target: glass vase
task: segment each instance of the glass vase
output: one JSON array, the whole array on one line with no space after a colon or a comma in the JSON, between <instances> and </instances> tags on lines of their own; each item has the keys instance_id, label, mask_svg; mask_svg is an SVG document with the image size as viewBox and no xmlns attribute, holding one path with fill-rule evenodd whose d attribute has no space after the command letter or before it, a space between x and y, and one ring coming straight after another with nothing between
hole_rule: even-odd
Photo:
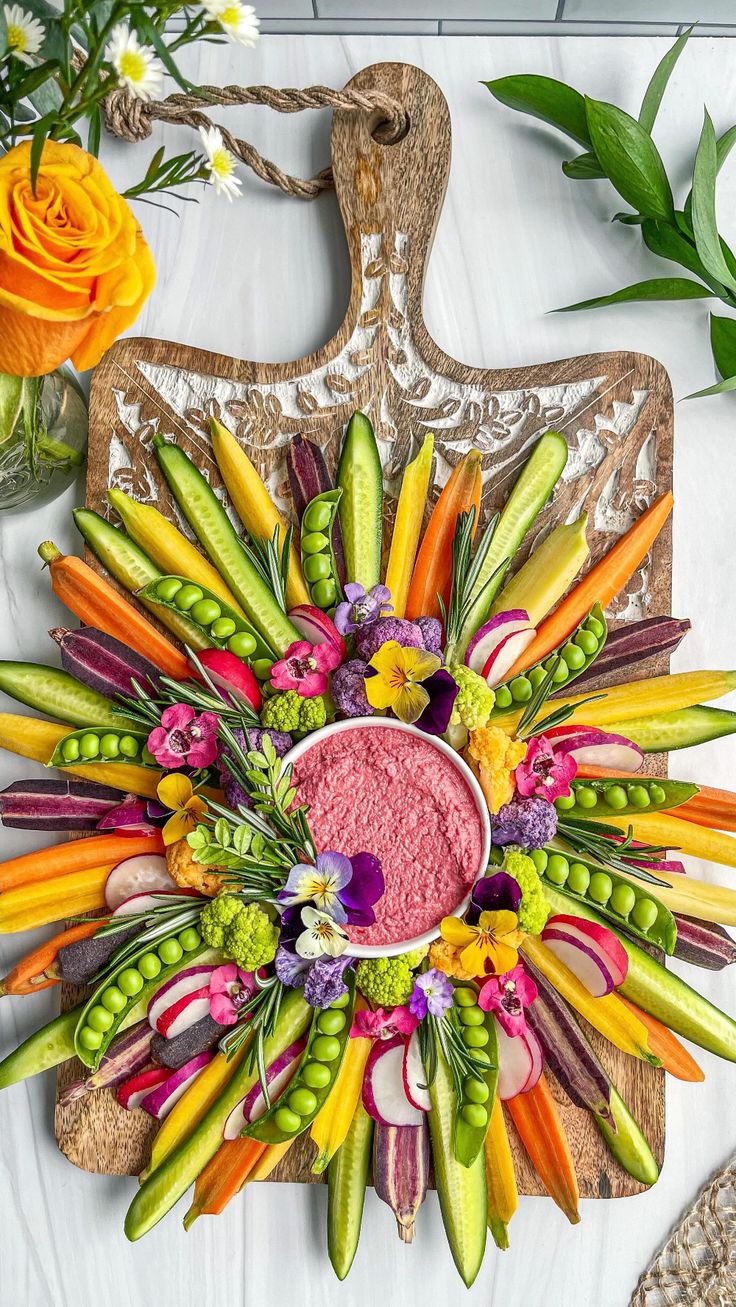
<instances>
[{"instance_id":1,"label":"glass vase","mask_svg":"<svg viewBox=\"0 0 736 1307\"><path fill-rule=\"evenodd\" d=\"M50 374L35 378L20 378L0 373L0 512L17 512L32 504L36 507L52 500L64 490L84 462L88 430L87 405L78 383L68 368L60 368Z\"/></svg>"}]
</instances>

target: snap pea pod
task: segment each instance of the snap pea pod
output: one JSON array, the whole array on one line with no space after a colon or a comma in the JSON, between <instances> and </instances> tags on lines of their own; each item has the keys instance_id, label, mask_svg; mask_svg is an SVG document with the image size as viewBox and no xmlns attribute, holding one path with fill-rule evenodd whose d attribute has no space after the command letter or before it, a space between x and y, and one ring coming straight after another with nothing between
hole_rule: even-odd
<instances>
[{"instance_id":1,"label":"snap pea pod","mask_svg":"<svg viewBox=\"0 0 736 1307\"><path fill-rule=\"evenodd\" d=\"M146 995L150 998L168 979L197 958L197 964L205 967L219 956L211 950L206 951L198 930L192 926L180 927L155 943L148 941L130 954L98 983L82 1010L77 1023L74 1038L75 1051L85 1066L95 1071L131 1007Z\"/></svg>"},{"instance_id":2,"label":"snap pea pod","mask_svg":"<svg viewBox=\"0 0 736 1307\"><path fill-rule=\"evenodd\" d=\"M73 513L75 522L86 543L106 569L128 592L137 596L142 588L161 577L161 572L139 546L121 530L91 510L79 509ZM204 648L213 647L213 642L203 637L197 626L182 612L158 609L151 603L140 600L182 643L197 652Z\"/></svg>"},{"instance_id":3,"label":"snap pea pod","mask_svg":"<svg viewBox=\"0 0 736 1307\"><path fill-rule=\"evenodd\" d=\"M327 1209L329 1259L339 1280L345 1279L352 1265L358 1246L372 1151L374 1123L359 1100L345 1140L329 1164L327 1171L328 1192Z\"/></svg>"},{"instance_id":4,"label":"snap pea pod","mask_svg":"<svg viewBox=\"0 0 736 1307\"><path fill-rule=\"evenodd\" d=\"M455 1160L465 1167L471 1166L482 1151L490 1119L498 1078L498 1059L495 1023L492 1011L485 1012L477 1005L478 991L476 985L462 984L454 988L452 1019L469 1051L477 1060L486 1063L482 1074L468 1075L463 1086L463 1099L457 1105L454 1139Z\"/></svg>"},{"instance_id":5,"label":"snap pea pod","mask_svg":"<svg viewBox=\"0 0 736 1307\"><path fill-rule=\"evenodd\" d=\"M484 1257L487 1229L487 1190L484 1157L480 1156L468 1167L456 1160L453 1142L457 1102L451 1073L443 1054L438 1050L438 1062L435 1076L430 1088L431 1109L428 1114L435 1182L444 1226L455 1265L466 1286L470 1287L476 1278Z\"/></svg>"},{"instance_id":6,"label":"snap pea pod","mask_svg":"<svg viewBox=\"0 0 736 1307\"><path fill-rule=\"evenodd\" d=\"M74 1036L84 1004L80 1003L61 1014L31 1035L21 1044L0 1061L0 1090L60 1064L75 1055ZM118 1028L120 1033L145 1017L149 996L144 990L139 998L126 1013Z\"/></svg>"},{"instance_id":7,"label":"snap pea pod","mask_svg":"<svg viewBox=\"0 0 736 1307\"><path fill-rule=\"evenodd\" d=\"M118 727L106 730L98 727L90 727L66 734L57 744L47 765L53 767L77 766L103 762L135 763L140 766L160 769L155 759L148 750L146 744L148 732L134 729L128 730Z\"/></svg>"},{"instance_id":8,"label":"snap pea pod","mask_svg":"<svg viewBox=\"0 0 736 1307\"><path fill-rule=\"evenodd\" d=\"M644 1185L652 1186L659 1178L659 1168L646 1138L624 1102L612 1085L610 1091L610 1110L614 1123L614 1129L606 1118L594 1113L594 1119L611 1153L627 1173Z\"/></svg>"},{"instance_id":9,"label":"snap pea pod","mask_svg":"<svg viewBox=\"0 0 736 1307\"><path fill-rule=\"evenodd\" d=\"M570 796L560 796L555 802L556 810L566 816L581 818L605 819L606 812L613 812L620 816L671 809L676 807L693 797L699 792L698 786L690 783L646 777L623 776L610 778L572 780Z\"/></svg>"},{"instance_id":10,"label":"snap pea pod","mask_svg":"<svg viewBox=\"0 0 736 1307\"><path fill-rule=\"evenodd\" d=\"M301 556L302 570L309 589L311 599L315 606L326 611L332 608L342 598L337 561L333 550L333 527L342 495L342 488L324 492L314 497L305 508L301 523Z\"/></svg>"},{"instance_id":11,"label":"snap pea pod","mask_svg":"<svg viewBox=\"0 0 736 1307\"><path fill-rule=\"evenodd\" d=\"M650 894L648 887L636 885L614 871L555 844L549 844L545 849L532 851L530 855L542 879L545 891L558 891L576 904L585 904L617 925L648 943L663 949L668 955L673 953L677 936L676 923L670 910L656 898L656 886ZM570 911L570 905L554 909L560 912Z\"/></svg>"},{"instance_id":12,"label":"snap pea pod","mask_svg":"<svg viewBox=\"0 0 736 1307\"><path fill-rule=\"evenodd\" d=\"M348 1044L355 998L355 978L353 971L346 976L348 991L323 1010L315 1009L307 1044L297 1069L284 1095L267 1112L242 1130L242 1134L268 1144L278 1144L294 1138L308 1128L332 1091Z\"/></svg>"},{"instance_id":13,"label":"snap pea pod","mask_svg":"<svg viewBox=\"0 0 736 1307\"><path fill-rule=\"evenodd\" d=\"M179 575L167 574L147 584L136 595L155 612L160 609L178 614L186 613L188 621L199 629L201 646L225 649L256 667L259 659L267 662L269 671L276 656L253 626L218 595L201 584Z\"/></svg>"},{"instance_id":14,"label":"snap pea pod","mask_svg":"<svg viewBox=\"0 0 736 1307\"><path fill-rule=\"evenodd\" d=\"M553 694L563 690L593 664L605 645L608 633L606 619L600 604L596 603L574 632L551 653L518 676L499 685L495 691L495 703L492 715L492 720L503 716L522 707L530 698L550 671L554 668L553 685Z\"/></svg>"},{"instance_id":15,"label":"snap pea pod","mask_svg":"<svg viewBox=\"0 0 736 1307\"><path fill-rule=\"evenodd\" d=\"M103 727L107 726L116 727L135 724L115 710L115 704L103 695L79 681L64 669L39 664L9 661L0 661L0 691L58 721L81 727L91 723Z\"/></svg>"},{"instance_id":16,"label":"snap pea pod","mask_svg":"<svg viewBox=\"0 0 736 1307\"><path fill-rule=\"evenodd\" d=\"M250 1059L244 1058L233 1076L189 1136L171 1152L146 1180L137 1192L126 1216L124 1233L133 1242L150 1230L179 1200L211 1159L223 1141L223 1130L229 1115L254 1086L258 1078L257 1068L250 1069ZM292 1043L303 1035L309 1022L312 1010L305 1001L300 990L290 989L284 993L275 1027L263 1044L266 1067L276 1060Z\"/></svg>"}]
</instances>

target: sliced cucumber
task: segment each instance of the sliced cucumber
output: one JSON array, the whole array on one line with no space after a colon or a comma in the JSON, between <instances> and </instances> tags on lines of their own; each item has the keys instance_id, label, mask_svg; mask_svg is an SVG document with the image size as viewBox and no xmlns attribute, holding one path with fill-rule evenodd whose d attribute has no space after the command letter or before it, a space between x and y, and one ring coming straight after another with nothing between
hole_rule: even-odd
<instances>
[{"instance_id":1,"label":"sliced cucumber","mask_svg":"<svg viewBox=\"0 0 736 1307\"><path fill-rule=\"evenodd\" d=\"M546 503L565 467L568 455L568 446L564 436L556 432L547 432L539 440L516 482L498 521L491 544L473 590L473 603L454 653L454 661L461 660L472 636L486 620L505 573L503 565L509 563L519 548L526 533ZM496 577L486 585L496 571Z\"/></svg>"},{"instance_id":2,"label":"sliced cucumber","mask_svg":"<svg viewBox=\"0 0 736 1307\"><path fill-rule=\"evenodd\" d=\"M358 1246L373 1143L374 1124L360 1100L345 1140L329 1164L327 1173L328 1193L327 1219L328 1233L328 1252L332 1266L339 1280L345 1279L352 1265Z\"/></svg>"},{"instance_id":3,"label":"sliced cucumber","mask_svg":"<svg viewBox=\"0 0 736 1307\"><path fill-rule=\"evenodd\" d=\"M248 616L268 644L281 655L290 644L300 639L299 633L278 604L273 594L248 556L224 508L199 470L185 452L175 444L166 442L162 436L156 436L153 441L159 463L176 501L213 564L231 589Z\"/></svg>"},{"instance_id":4,"label":"sliced cucumber","mask_svg":"<svg viewBox=\"0 0 736 1307\"><path fill-rule=\"evenodd\" d=\"M435 1078L430 1088L431 1110L428 1115L435 1182L444 1226L455 1265L467 1288L473 1284L480 1269L485 1251L487 1228L487 1191L484 1156L482 1150L469 1167L464 1165L455 1158L454 1139L457 1102L451 1074L446 1061L440 1052Z\"/></svg>"},{"instance_id":5,"label":"sliced cucumber","mask_svg":"<svg viewBox=\"0 0 736 1307\"><path fill-rule=\"evenodd\" d=\"M620 723L607 723L606 731L624 736L631 740L647 753L672 751L700 744L736 732L736 712L703 705L698 705L667 713L629 719Z\"/></svg>"},{"instance_id":6,"label":"sliced cucumber","mask_svg":"<svg viewBox=\"0 0 736 1307\"><path fill-rule=\"evenodd\" d=\"M135 727L137 723L115 711L114 703L101 694L80 682L66 671L50 666L22 662L0 661L0 690L17 701L34 708L45 716L74 726L125 727Z\"/></svg>"},{"instance_id":7,"label":"sliced cucumber","mask_svg":"<svg viewBox=\"0 0 736 1307\"><path fill-rule=\"evenodd\" d=\"M337 475L337 485L343 492L339 507L339 516L345 554L347 581L361 583L368 590L380 581L382 538L383 476L378 448L371 423L363 413L359 411L350 419L342 448Z\"/></svg>"},{"instance_id":8,"label":"sliced cucumber","mask_svg":"<svg viewBox=\"0 0 736 1307\"><path fill-rule=\"evenodd\" d=\"M624 1102L612 1085L609 1105L615 1124L615 1131L605 1119L594 1114L594 1118L611 1153L627 1173L644 1185L653 1185L659 1177L659 1168L646 1138Z\"/></svg>"}]
</instances>

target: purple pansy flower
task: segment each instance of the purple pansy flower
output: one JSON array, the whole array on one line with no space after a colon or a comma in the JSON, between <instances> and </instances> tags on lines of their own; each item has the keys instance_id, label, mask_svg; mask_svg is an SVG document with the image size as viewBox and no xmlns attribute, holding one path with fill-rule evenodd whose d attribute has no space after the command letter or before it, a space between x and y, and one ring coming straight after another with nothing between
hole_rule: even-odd
<instances>
[{"instance_id":1,"label":"purple pansy flower","mask_svg":"<svg viewBox=\"0 0 736 1307\"><path fill-rule=\"evenodd\" d=\"M472 891L470 907L467 916L468 924L477 924L481 912L506 910L517 913L521 900L521 889L517 881L506 872L500 871L493 874L484 876L476 881Z\"/></svg>"},{"instance_id":2,"label":"purple pansy flower","mask_svg":"<svg viewBox=\"0 0 736 1307\"><path fill-rule=\"evenodd\" d=\"M285 884L279 895L279 902L288 909L304 903L314 903L320 911L328 914L338 923L350 922L360 926L371 926L376 919L372 906L384 893L384 879L379 860L369 853L361 852L351 857L336 851L325 851L317 856L315 864L298 864L292 868Z\"/></svg>"},{"instance_id":3,"label":"purple pansy flower","mask_svg":"<svg viewBox=\"0 0 736 1307\"><path fill-rule=\"evenodd\" d=\"M440 1018L452 1004L454 991L452 983L444 973L435 968L431 968L416 978L409 1002L410 1012L420 1020L429 1015Z\"/></svg>"},{"instance_id":4,"label":"purple pansy flower","mask_svg":"<svg viewBox=\"0 0 736 1307\"><path fill-rule=\"evenodd\" d=\"M351 634L392 611L390 590L385 585L375 585L367 592L360 583L350 582L344 586L345 601L337 606L334 617L334 624L342 635Z\"/></svg>"},{"instance_id":5,"label":"purple pansy flower","mask_svg":"<svg viewBox=\"0 0 736 1307\"><path fill-rule=\"evenodd\" d=\"M417 720L415 725L427 733L433 735L442 735L447 730L455 701L460 687L447 670L440 669L422 682L422 687L429 693L429 703Z\"/></svg>"}]
</instances>

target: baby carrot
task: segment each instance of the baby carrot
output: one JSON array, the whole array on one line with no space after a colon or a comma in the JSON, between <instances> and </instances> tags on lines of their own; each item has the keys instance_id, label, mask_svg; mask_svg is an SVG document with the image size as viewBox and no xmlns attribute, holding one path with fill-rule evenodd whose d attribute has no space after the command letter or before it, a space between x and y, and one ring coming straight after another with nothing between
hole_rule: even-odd
<instances>
[{"instance_id":1,"label":"baby carrot","mask_svg":"<svg viewBox=\"0 0 736 1307\"><path fill-rule=\"evenodd\" d=\"M57 934L21 959L0 981L0 995L27 995L57 984L60 979L55 969L56 959L61 948L78 940L91 937L104 923L100 918L91 921L83 922L73 926Z\"/></svg>"},{"instance_id":2,"label":"baby carrot","mask_svg":"<svg viewBox=\"0 0 736 1307\"><path fill-rule=\"evenodd\" d=\"M485 1160L488 1195L488 1224L495 1243L501 1249L507 1249L509 1245L507 1227L518 1206L518 1192L512 1155L501 1102L496 1095L493 1102L490 1121L485 1140Z\"/></svg>"},{"instance_id":3,"label":"baby carrot","mask_svg":"<svg viewBox=\"0 0 736 1307\"><path fill-rule=\"evenodd\" d=\"M248 1040L230 1058L220 1051L195 1078L164 1120L153 1141L149 1163L139 1177L141 1184L191 1134L232 1077L243 1059L248 1048Z\"/></svg>"},{"instance_id":4,"label":"baby carrot","mask_svg":"<svg viewBox=\"0 0 736 1307\"><path fill-rule=\"evenodd\" d=\"M313 1173L323 1173L334 1155L344 1142L353 1119L361 1093L365 1067L371 1047L370 1039L350 1039L333 1089L312 1123L310 1136L319 1152L312 1166ZM356 1011L366 1010L367 1004L359 994L356 1003Z\"/></svg>"},{"instance_id":5,"label":"baby carrot","mask_svg":"<svg viewBox=\"0 0 736 1307\"><path fill-rule=\"evenodd\" d=\"M0 895L0 933L15 933L80 915L102 908L105 904L104 891L111 865L93 867L38 883L27 883Z\"/></svg>"},{"instance_id":6,"label":"baby carrot","mask_svg":"<svg viewBox=\"0 0 736 1307\"><path fill-rule=\"evenodd\" d=\"M579 1223L579 1192L574 1163L566 1135L546 1078L542 1075L534 1088L511 1099L507 1103L512 1119L531 1162L544 1187L572 1224Z\"/></svg>"},{"instance_id":7,"label":"baby carrot","mask_svg":"<svg viewBox=\"0 0 736 1307\"><path fill-rule=\"evenodd\" d=\"M37 850L0 863L0 892L4 893L30 882L36 883L93 867L106 863L112 866L128 857L143 854L162 854L165 848L161 834L157 831L149 835L137 837L111 834L79 839Z\"/></svg>"},{"instance_id":8,"label":"baby carrot","mask_svg":"<svg viewBox=\"0 0 736 1307\"><path fill-rule=\"evenodd\" d=\"M281 1143L267 1146L264 1152L251 1171L244 1182L246 1184L267 1179L294 1143L296 1139L290 1139Z\"/></svg>"},{"instance_id":9,"label":"baby carrot","mask_svg":"<svg viewBox=\"0 0 736 1307\"><path fill-rule=\"evenodd\" d=\"M434 437L429 434L425 437L418 455L405 467L396 511L385 582L390 591L394 615L403 619L406 609L406 604L420 536L433 460Z\"/></svg>"},{"instance_id":10,"label":"baby carrot","mask_svg":"<svg viewBox=\"0 0 736 1307\"><path fill-rule=\"evenodd\" d=\"M184 1228L188 1230L196 1219L202 1214L220 1214L246 1181L250 1173L268 1147L265 1143L246 1137L224 1141L196 1180L193 1202L183 1219Z\"/></svg>"},{"instance_id":11,"label":"baby carrot","mask_svg":"<svg viewBox=\"0 0 736 1307\"><path fill-rule=\"evenodd\" d=\"M649 1043L653 1053L661 1059L663 1069L682 1081L700 1082L705 1079L704 1072L687 1050L672 1032L656 1018L643 1011L629 1000L619 995L621 1000L649 1031Z\"/></svg>"},{"instance_id":12,"label":"baby carrot","mask_svg":"<svg viewBox=\"0 0 736 1307\"><path fill-rule=\"evenodd\" d=\"M604 609L622 589L646 556L671 513L674 501L671 493L667 492L657 498L599 562L592 567L556 609L540 626L535 637L507 675L509 680L541 660L569 636L590 610L595 602L599 602Z\"/></svg>"},{"instance_id":13,"label":"baby carrot","mask_svg":"<svg viewBox=\"0 0 736 1307\"><path fill-rule=\"evenodd\" d=\"M736 832L736 793L700 785L699 793L677 808L677 816L686 821L721 831Z\"/></svg>"},{"instance_id":14,"label":"baby carrot","mask_svg":"<svg viewBox=\"0 0 736 1307\"><path fill-rule=\"evenodd\" d=\"M736 838L707 827L702 827L691 821L684 821L678 816L665 812L632 816L628 818L606 815L606 822L626 832L631 827L635 839L645 843L652 844L731 867L736 867Z\"/></svg>"},{"instance_id":15,"label":"baby carrot","mask_svg":"<svg viewBox=\"0 0 736 1307\"><path fill-rule=\"evenodd\" d=\"M473 448L456 466L441 493L432 513L416 559L406 604L406 615L410 620L419 615L439 616L438 593L448 606L452 569L452 547L458 516L474 507L476 511L475 524L477 526L482 488L481 453Z\"/></svg>"},{"instance_id":16,"label":"baby carrot","mask_svg":"<svg viewBox=\"0 0 736 1307\"><path fill-rule=\"evenodd\" d=\"M73 728L35 718L28 718L13 714L0 713L0 747L19 756L47 765L61 739L72 732ZM65 766L58 770L129 793L153 799L157 798L157 786L163 773L154 769L116 761L85 764L81 767Z\"/></svg>"}]
</instances>

